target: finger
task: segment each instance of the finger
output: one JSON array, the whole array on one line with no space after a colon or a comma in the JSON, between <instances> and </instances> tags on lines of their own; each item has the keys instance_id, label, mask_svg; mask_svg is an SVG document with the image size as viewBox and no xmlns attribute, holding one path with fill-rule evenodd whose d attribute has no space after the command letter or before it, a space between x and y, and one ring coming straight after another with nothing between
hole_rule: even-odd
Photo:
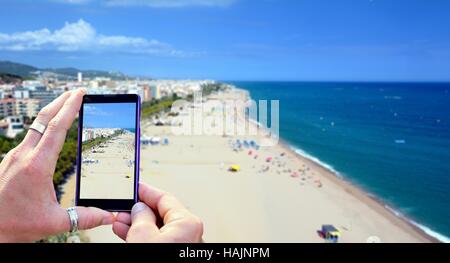
<instances>
[{"instance_id":1,"label":"finger","mask_svg":"<svg viewBox=\"0 0 450 263\"><path fill-rule=\"evenodd\" d=\"M139 196L141 200L145 202L151 207L156 210L157 209L164 222L164 226L160 230L163 240L169 242L174 239L178 242L200 242L203 234L203 225L202 221L187 210L175 197L156 188L150 186L142 182L139 186Z\"/></svg>"},{"instance_id":2,"label":"finger","mask_svg":"<svg viewBox=\"0 0 450 263\"><path fill-rule=\"evenodd\" d=\"M128 232L127 239L128 242L142 242L148 240L152 237L156 236L160 232L156 224L156 217L152 210L148 206L143 203L139 202L133 206L131 213L131 219L132 223L130 228Z\"/></svg>"},{"instance_id":3,"label":"finger","mask_svg":"<svg viewBox=\"0 0 450 263\"><path fill-rule=\"evenodd\" d=\"M38 144L36 148L37 153L45 155L46 156L41 156L50 163L56 163L64 143L67 132L75 119L82 103L82 99L87 90L84 89L79 89L72 92L70 97L66 100L60 111L51 119L49 123L46 131L41 139Z\"/></svg>"},{"instance_id":4,"label":"finger","mask_svg":"<svg viewBox=\"0 0 450 263\"><path fill-rule=\"evenodd\" d=\"M130 228L131 227L127 224L126 224L116 221L115 223L114 221L112 228L114 233L120 238L125 241L127 237L128 232Z\"/></svg>"},{"instance_id":5,"label":"finger","mask_svg":"<svg viewBox=\"0 0 450 263\"><path fill-rule=\"evenodd\" d=\"M148 185L144 183L139 183L139 196L140 200L144 202L153 209L158 211L161 218L163 218L165 225L171 220L176 220L178 216L177 215L185 214L186 209L180 201L170 194L156 188ZM175 217L168 217L169 210ZM177 211L181 211L180 213L176 213Z\"/></svg>"},{"instance_id":6,"label":"finger","mask_svg":"<svg viewBox=\"0 0 450 263\"><path fill-rule=\"evenodd\" d=\"M60 110L64 104L66 100L70 97L71 93L70 91L65 92L56 99L46 106L40 110L35 120L44 125L47 126L49 122ZM24 147L34 148L38 143L42 136L43 135L33 129L29 129L22 143Z\"/></svg>"},{"instance_id":7,"label":"finger","mask_svg":"<svg viewBox=\"0 0 450 263\"><path fill-rule=\"evenodd\" d=\"M93 228L102 225L106 225L114 223L114 215L110 212L102 210L97 208L91 207L75 207L78 217L78 229L83 230ZM51 234L61 233L65 232L69 232L71 228L70 218L66 209L61 208L57 210L57 215L51 219L57 219L57 224L54 225L55 228Z\"/></svg>"},{"instance_id":8,"label":"finger","mask_svg":"<svg viewBox=\"0 0 450 263\"><path fill-rule=\"evenodd\" d=\"M129 213L121 212L117 214L116 218L116 222L119 222L127 225L131 225L131 214Z\"/></svg>"},{"instance_id":9,"label":"finger","mask_svg":"<svg viewBox=\"0 0 450 263\"><path fill-rule=\"evenodd\" d=\"M202 242L203 228L203 224L201 220L187 211L183 211L179 210L179 211L175 213L169 212L168 215L173 218L168 220L169 222L163 226L160 230L161 234L161 242L173 242L174 240L177 242L186 242L191 243Z\"/></svg>"},{"instance_id":10,"label":"finger","mask_svg":"<svg viewBox=\"0 0 450 263\"><path fill-rule=\"evenodd\" d=\"M115 220L115 219L114 215L110 212L98 208L90 207L76 207L76 209L78 216L78 229L83 230L90 229L99 226L112 224Z\"/></svg>"}]
</instances>

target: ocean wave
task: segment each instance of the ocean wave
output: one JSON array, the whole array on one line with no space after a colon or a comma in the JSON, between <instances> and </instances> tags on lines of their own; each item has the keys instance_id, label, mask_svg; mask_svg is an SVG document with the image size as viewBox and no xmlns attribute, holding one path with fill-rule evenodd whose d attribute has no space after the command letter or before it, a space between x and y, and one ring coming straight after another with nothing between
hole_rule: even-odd
<instances>
[{"instance_id":1,"label":"ocean wave","mask_svg":"<svg viewBox=\"0 0 450 263\"><path fill-rule=\"evenodd\" d=\"M405 216L400 212L392 208L385 204L385 208L392 212L394 215L400 218L403 218L413 225L417 227L427 234L428 235L444 243L450 243L450 238L443 235L433 230L428 227L418 223L413 220L410 219ZM334 167L322 161L318 158L309 154L301 149L291 146L290 147L293 151L299 155L312 161L322 166L331 171L337 176L341 178L342 178L342 176L339 172L334 169ZM371 194L367 194L372 197L376 198L376 196Z\"/></svg>"},{"instance_id":2,"label":"ocean wave","mask_svg":"<svg viewBox=\"0 0 450 263\"><path fill-rule=\"evenodd\" d=\"M338 177L342 178L342 175L336 170L335 170L333 166L322 161L318 158L309 154L301 149L291 146L290 147L293 151L299 155L316 163L323 167L324 167L332 172Z\"/></svg>"},{"instance_id":3,"label":"ocean wave","mask_svg":"<svg viewBox=\"0 0 450 263\"><path fill-rule=\"evenodd\" d=\"M428 235L434 238L435 238L441 242L446 243L450 243L450 238L439 233L433 230L428 227L418 223L413 220L409 219L406 217L400 212L394 209L387 205L385 205L386 210L387 209L395 215L395 216L406 219L408 222L420 229Z\"/></svg>"},{"instance_id":4,"label":"ocean wave","mask_svg":"<svg viewBox=\"0 0 450 263\"><path fill-rule=\"evenodd\" d=\"M410 222L411 223L422 230L423 231L428 235L431 236L444 243L450 243L450 238L443 235L437 232L436 232L425 226L415 222L411 220L409 220Z\"/></svg>"}]
</instances>

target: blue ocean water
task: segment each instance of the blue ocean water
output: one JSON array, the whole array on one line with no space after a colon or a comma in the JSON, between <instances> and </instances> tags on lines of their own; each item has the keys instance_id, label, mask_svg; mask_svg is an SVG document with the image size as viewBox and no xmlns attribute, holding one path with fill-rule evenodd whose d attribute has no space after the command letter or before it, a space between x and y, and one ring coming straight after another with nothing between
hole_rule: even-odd
<instances>
[{"instance_id":1,"label":"blue ocean water","mask_svg":"<svg viewBox=\"0 0 450 263\"><path fill-rule=\"evenodd\" d=\"M297 149L299 153L309 155L338 172L343 177L378 197L390 207L417 223L426 231L442 240L449 241L450 231L450 84L426 83L316 83L294 82L227 82L249 91L253 99L280 100L280 137Z\"/></svg>"}]
</instances>

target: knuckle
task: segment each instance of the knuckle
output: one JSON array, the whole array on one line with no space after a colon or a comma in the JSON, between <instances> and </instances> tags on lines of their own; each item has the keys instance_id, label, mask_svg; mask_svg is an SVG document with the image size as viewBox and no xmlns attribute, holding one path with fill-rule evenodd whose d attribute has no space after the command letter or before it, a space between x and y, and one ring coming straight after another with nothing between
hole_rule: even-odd
<instances>
[{"instance_id":1,"label":"knuckle","mask_svg":"<svg viewBox=\"0 0 450 263\"><path fill-rule=\"evenodd\" d=\"M7 159L8 158L13 164L19 162L21 160L22 156L21 152L17 149L11 149L13 150L9 151Z\"/></svg>"},{"instance_id":2,"label":"knuckle","mask_svg":"<svg viewBox=\"0 0 450 263\"><path fill-rule=\"evenodd\" d=\"M165 198L163 199L173 201L178 201L178 200L175 196L175 195L170 192L163 192L161 196L161 199Z\"/></svg>"},{"instance_id":3,"label":"knuckle","mask_svg":"<svg viewBox=\"0 0 450 263\"><path fill-rule=\"evenodd\" d=\"M148 224L142 223L135 223L134 225L133 223L128 232L128 235L131 236L146 235L150 229Z\"/></svg>"},{"instance_id":4,"label":"knuckle","mask_svg":"<svg viewBox=\"0 0 450 263\"><path fill-rule=\"evenodd\" d=\"M194 215L190 214L191 215L187 217L185 221L186 227L190 228L193 232L197 233L201 233L203 232L203 228L204 226L202 220L198 217Z\"/></svg>"},{"instance_id":5,"label":"knuckle","mask_svg":"<svg viewBox=\"0 0 450 263\"><path fill-rule=\"evenodd\" d=\"M25 161L23 169L24 169L25 174L29 175L33 174L34 175L42 175L42 170L40 166L41 160L40 155L36 154L35 154L31 156Z\"/></svg>"},{"instance_id":6,"label":"knuckle","mask_svg":"<svg viewBox=\"0 0 450 263\"><path fill-rule=\"evenodd\" d=\"M204 226L203 222L199 217L195 216L193 216L193 224L192 222L193 226L193 227L196 233L203 233Z\"/></svg>"},{"instance_id":7,"label":"knuckle","mask_svg":"<svg viewBox=\"0 0 450 263\"><path fill-rule=\"evenodd\" d=\"M70 115L71 116L75 116L77 115L79 111L79 107L73 106L75 107L70 107L69 111Z\"/></svg>"},{"instance_id":8,"label":"knuckle","mask_svg":"<svg viewBox=\"0 0 450 263\"><path fill-rule=\"evenodd\" d=\"M59 120L55 118L51 120L48 124L47 129L49 132L53 132L58 131L59 127Z\"/></svg>"},{"instance_id":9,"label":"knuckle","mask_svg":"<svg viewBox=\"0 0 450 263\"><path fill-rule=\"evenodd\" d=\"M50 117L50 114L47 106L46 106L38 113L37 118L38 119L41 121L48 121Z\"/></svg>"},{"instance_id":10,"label":"knuckle","mask_svg":"<svg viewBox=\"0 0 450 263\"><path fill-rule=\"evenodd\" d=\"M23 141L21 142L16 146L14 150L21 152L21 154L25 153L23 152L26 151L27 147L27 144L26 146Z\"/></svg>"}]
</instances>

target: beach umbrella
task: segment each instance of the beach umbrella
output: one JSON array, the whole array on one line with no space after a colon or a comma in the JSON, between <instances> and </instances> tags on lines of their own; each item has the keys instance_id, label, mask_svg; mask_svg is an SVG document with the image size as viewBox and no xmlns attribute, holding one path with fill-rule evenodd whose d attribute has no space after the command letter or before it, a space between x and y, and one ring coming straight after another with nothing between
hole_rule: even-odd
<instances>
[{"instance_id":1,"label":"beach umbrella","mask_svg":"<svg viewBox=\"0 0 450 263\"><path fill-rule=\"evenodd\" d=\"M237 172L241 170L241 167L238 165L234 165L230 166L230 167L229 171L233 172Z\"/></svg>"}]
</instances>

